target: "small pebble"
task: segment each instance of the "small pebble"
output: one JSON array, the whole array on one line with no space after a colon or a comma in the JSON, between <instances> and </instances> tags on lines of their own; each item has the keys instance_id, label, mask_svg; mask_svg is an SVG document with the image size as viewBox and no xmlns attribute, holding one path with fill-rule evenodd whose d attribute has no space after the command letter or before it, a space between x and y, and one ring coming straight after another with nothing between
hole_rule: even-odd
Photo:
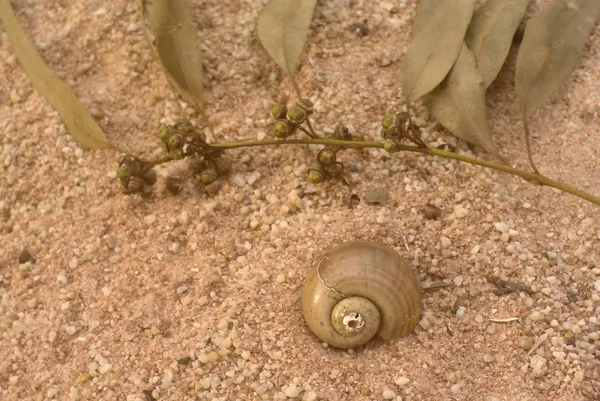
<instances>
[{"instance_id":1,"label":"small pebble","mask_svg":"<svg viewBox=\"0 0 600 401\"><path fill-rule=\"evenodd\" d=\"M385 390L384 390L382 395L384 399L389 400L395 399L396 398L396 394L394 391L387 389Z\"/></svg>"}]
</instances>

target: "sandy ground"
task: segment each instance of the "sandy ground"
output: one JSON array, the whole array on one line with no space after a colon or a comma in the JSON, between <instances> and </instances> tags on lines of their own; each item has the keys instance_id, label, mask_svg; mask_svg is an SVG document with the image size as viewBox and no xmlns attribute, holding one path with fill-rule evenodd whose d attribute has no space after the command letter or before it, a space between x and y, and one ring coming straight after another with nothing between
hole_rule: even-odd
<instances>
[{"instance_id":1,"label":"sandy ground","mask_svg":"<svg viewBox=\"0 0 600 401\"><path fill-rule=\"evenodd\" d=\"M306 171L316 154L316 148L292 147L232 151L233 173L212 196L186 177L186 161L158 167L159 181L150 200L122 195L114 178L117 153L81 150L67 134L55 111L35 92L16 61L4 31L0 27L0 245L0 399L5 400L304 400L536 400L587 401L600 400L600 209L577 198L506 175L447 160L378 151L347 151L341 156L356 183L349 187L328 183L316 186L305 182ZM142 36L135 1L13 1L18 17L47 62L67 81L113 142L148 158L160 155L156 124L187 113L197 122L197 115L173 95ZM379 121L388 108L398 104L399 60L406 48L416 1L369 2L361 0L333 1L319 4L299 75L300 87L316 103L318 131L330 132L338 121L344 121L356 135L380 139ZM424 284L444 280L450 286L425 294L423 319L413 334L397 341L375 340L356 350L342 351L326 347L310 333L301 316L300 291L305 276L324 249L355 239L384 242L406 256ZM268 106L292 92L256 39L255 22L263 1L195 1L191 1L205 56L207 110L220 141L269 137ZM559 95L532 118L533 146L540 169L548 175L600 195L600 28L596 25L581 65ZM489 94L490 115L497 144L516 166L527 167L513 82L515 51ZM533 290L497 296L486 275L514 281ZM429 144L454 143L417 107ZM365 192L378 186L390 191L385 205L366 204ZM175 196L165 189L166 176L182 178L183 192ZM427 220L421 211L428 202L443 210L438 220ZM361 38L348 25L366 20L370 34ZM36 261L18 262L24 248ZM522 319L501 324L488 319L513 317ZM526 355L536 341L540 347ZM471 153L462 143L458 150Z\"/></svg>"}]
</instances>

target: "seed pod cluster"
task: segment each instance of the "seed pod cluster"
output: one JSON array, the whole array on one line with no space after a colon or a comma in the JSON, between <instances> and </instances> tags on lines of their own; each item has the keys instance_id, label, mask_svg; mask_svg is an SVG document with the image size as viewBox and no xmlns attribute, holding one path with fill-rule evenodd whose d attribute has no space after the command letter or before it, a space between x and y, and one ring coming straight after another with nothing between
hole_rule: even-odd
<instances>
[{"instance_id":1,"label":"seed pod cluster","mask_svg":"<svg viewBox=\"0 0 600 401\"><path fill-rule=\"evenodd\" d=\"M271 117L275 120L272 131L274 136L279 139L285 139L296 133L301 125L307 122L308 117L314 112L313 103L308 99L301 99L294 105L288 108L286 105L280 104L273 105L271 109Z\"/></svg>"},{"instance_id":2,"label":"seed pod cluster","mask_svg":"<svg viewBox=\"0 0 600 401\"><path fill-rule=\"evenodd\" d=\"M116 177L119 179L123 193L128 194L140 194L147 197L151 191L151 187L156 183L157 179L156 172L142 161L136 158L126 155L121 155L118 160L119 168L118 166Z\"/></svg>"},{"instance_id":3,"label":"seed pod cluster","mask_svg":"<svg viewBox=\"0 0 600 401\"><path fill-rule=\"evenodd\" d=\"M182 118L177 121L175 125L171 125L161 126L159 132L159 138L164 145L168 154L171 159L182 159L188 156L199 154L204 154L209 148L203 133L196 130L192 123L188 119Z\"/></svg>"}]
</instances>

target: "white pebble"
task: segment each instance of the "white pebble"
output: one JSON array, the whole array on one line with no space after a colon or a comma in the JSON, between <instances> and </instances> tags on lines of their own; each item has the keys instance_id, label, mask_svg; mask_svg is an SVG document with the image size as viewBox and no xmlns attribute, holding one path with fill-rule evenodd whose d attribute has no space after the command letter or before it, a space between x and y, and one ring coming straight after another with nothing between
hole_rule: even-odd
<instances>
[{"instance_id":1,"label":"white pebble","mask_svg":"<svg viewBox=\"0 0 600 401\"><path fill-rule=\"evenodd\" d=\"M495 228L502 233L508 233L510 229L507 223L499 222L501 223L495 223Z\"/></svg>"},{"instance_id":2,"label":"white pebble","mask_svg":"<svg viewBox=\"0 0 600 401\"><path fill-rule=\"evenodd\" d=\"M442 237L441 240L441 244L443 248L449 248L451 245L452 244L450 239L446 237Z\"/></svg>"},{"instance_id":3,"label":"white pebble","mask_svg":"<svg viewBox=\"0 0 600 401\"><path fill-rule=\"evenodd\" d=\"M460 306L457 310L456 313L456 317L460 318L464 318L466 314L466 308L464 306Z\"/></svg>"},{"instance_id":4,"label":"white pebble","mask_svg":"<svg viewBox=\"0 0 600 401\"><path fill-rule=\"evenodd\" d=\"M594 287L596 291L600 292L600 280L596 280L594 283Z\"/></svg>"},{"instance_id":5,"label":"white pebble","mask_svg":"<svg viewBox=\"0 0 600 401\"><path fill-rule=\"evenodd\" d=\"M396 379L395 379L394 383L399 386L404 386L410 382L410 379L405 376L403 376Z\"/></svg>"},{"instance_id":6,"label":"white pebble","mask_svg":"<svg viewBox=\"0 0 600 401\"><path fill-rule=\"evenodd\" d=\"M396 397L396 395L394 391L387 389L385 390L384 390L382 395L384 399L389 400L395 399Z\"/></svg>"},{"instance_id":7,"label":"white pebble","mask_svg":"<svg viewBox=\"0 0 600 401\"><path fill-rule=\"evenodd\" d=\"M289 384L291 385L285 386L283 388L283 393L289 398L294 398L298 396L301 393L302 389L298 388L296 384L294 383Z\"/></svg>"},{"instance_id":8,"label":"white pebble","mask_svg":"<svg viewBox=\"0 0 600 401\"><path fill-rule=\"evenodd\" d=\"M316 401L318 397L317 398L317 394L313 391L308 391L310 392L305 393L303 397L302 396L302 401Z\"/></svg>"}]
</instances>

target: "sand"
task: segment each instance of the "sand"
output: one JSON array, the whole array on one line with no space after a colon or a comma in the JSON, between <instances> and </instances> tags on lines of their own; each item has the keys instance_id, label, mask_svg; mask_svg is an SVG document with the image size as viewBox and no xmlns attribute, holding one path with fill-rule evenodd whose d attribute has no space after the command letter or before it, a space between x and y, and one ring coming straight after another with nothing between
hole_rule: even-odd
<instances>
[{"instance_id":1,"label":"sand","mask_svg":"<svg viewBox=\"0 0 600 401\"><path fill-rule=\"evenodd\" d=\"M501 173L453 161L410 154L347 150L340 155L354 183L307 184L307 171L319 147L274 147L230 151L234 169L210 195L189 176L187 160L172 162L157 168L159 179L150 198L122 195L115 174L118 154L107 150L84 151L69 137L56 112L32 89L0 26L0 244L0 400L382 400L562 400L599 400L600 388L600 208L575 197ZM145 43L135 2L13 1L19 19L48 64L67 82L113 142L146 158L161 157L157 126L185 115L202 124L192 108L174 95ZM399 61L407 45L416 1L375 2L338 0L319 3L298 76L300 88L315 103L317 131L329 134L340 120L358 137L381 140L380 120L388 109L400 105ZM377 340L346 352L323 345L308 329L301 315L300 292L306 275L325 250L350 240L370 240L390 246L407 258L424 286L441 282L447 286L424 293L424 314L415 332L403 339ZM269 108L275 101L294 98L289 83L269 59L256 37L256 18L263 1L190 1L204 51L207 111L218 141L270 138ZM600 195L600 97L600 29L596 25L580 65L556 97L532 117L533 150L541 172ZM528 169L514 83L515 49L489 93L489 114L497 146L517 167ZM492 159L447 135L418 104L413 107L430 146L454 145L462 153ZM527 290L499 294L493 277L521 284ZM385 204L367 204L366 192L383 187L389 194ZM439 219L427 219L422 210L429 203L442 209ZM167 176L180 181L183 190L176 196L166 189ZM370 32L364 38L348 26L365 20ZM536 1L530 13L547 1Z\"/></svg>"}]
</instances>

